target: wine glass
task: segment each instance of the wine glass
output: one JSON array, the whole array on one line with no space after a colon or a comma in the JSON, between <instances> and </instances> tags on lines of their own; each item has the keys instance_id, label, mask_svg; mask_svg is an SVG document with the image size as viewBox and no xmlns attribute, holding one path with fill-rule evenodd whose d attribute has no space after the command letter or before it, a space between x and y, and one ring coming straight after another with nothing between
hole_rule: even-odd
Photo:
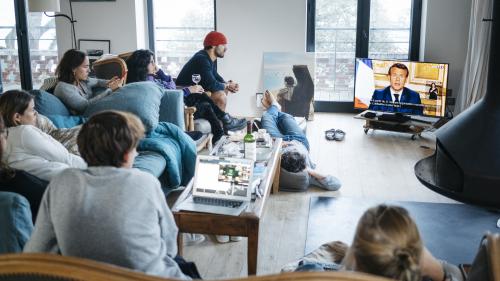
<instances>
[{"instance_id":1,"label":"wine glass","mask_svg":"<svg viewBox=\"0 0 500 281\"><path fill-rule=\"evenodd\" d=\"M198 84L201 80L201 75L199 74L193 74L192 76L192 80L197 86Z\"/></svg>"}]
</instances>

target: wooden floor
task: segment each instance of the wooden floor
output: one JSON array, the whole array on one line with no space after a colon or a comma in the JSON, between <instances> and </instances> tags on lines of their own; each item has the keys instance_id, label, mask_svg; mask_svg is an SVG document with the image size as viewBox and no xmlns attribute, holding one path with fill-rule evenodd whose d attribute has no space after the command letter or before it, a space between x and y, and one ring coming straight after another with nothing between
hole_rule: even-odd
<instances>
[{"instance_id":1,"label":"wooden floor","mask_svg":"<svg viewBox=\"0 0 500 281\"><path fill-rule=\"evenodd\" d=\"M312 188L306 193L279 193L270 197L261 226L258 262L258 275L278 273L283 265L303 256L306 236L309 202L310 196L346 196L356 198L372 198L384 200L396 200L430 202L455 202L425 188L415 177L413 167L416 162L434 152L435 140L433 133L425 133L414 141L410 140L411 135L381 131L370 131L365 135L362 127L365 121L353 119L354 114L338 114L316 113L314 121L308 122L307 135L310 142L312 159L316 162L318 171L336 176L340 179L343 185L338 192L329 192ZM203 278L224 278L246 276L246 237L242 241L223 244L218 244L213 236L207 236L206 241L201 244L185 247L184 257L196 263ZM332 128L341 129L347 133L343 142L327 141L324 137L324 131Z\"/></svg>"}]
</instances>

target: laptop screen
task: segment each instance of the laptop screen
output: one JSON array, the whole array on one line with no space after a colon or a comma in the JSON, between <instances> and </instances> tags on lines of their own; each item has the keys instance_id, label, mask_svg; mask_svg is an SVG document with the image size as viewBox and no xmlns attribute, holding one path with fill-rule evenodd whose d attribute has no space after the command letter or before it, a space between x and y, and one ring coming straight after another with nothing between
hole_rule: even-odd
<instances>
[{"instance_id":1,"label":"laptop screen","mask_svg":"<svg viewBox=\"0 0 500 281\"><path fill-rule=\"evenodd\" d=\"M207 156L199 156L196 168L196 172L194 186L194 195L217 198L239 200L244 201L250 198L250 181L252 177L253 161L246 159L222 158Z\"/></svg>"}]
</instances>

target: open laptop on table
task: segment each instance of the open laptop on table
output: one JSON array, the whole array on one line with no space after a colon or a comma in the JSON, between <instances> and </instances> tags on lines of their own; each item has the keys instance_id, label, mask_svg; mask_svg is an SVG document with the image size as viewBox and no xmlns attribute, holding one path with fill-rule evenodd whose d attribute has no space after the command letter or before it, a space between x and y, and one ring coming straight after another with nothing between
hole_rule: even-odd
<instances>
[{"instance_id":1,"label":"open laptop on table","mask_svg":"<svg viewBox=\"0 0 500 281\"><path fill-rule=\"evenodd\" d=\"M251 183L253 172L254 162L248 159L232 158L220 158L216 156L209 156L199 155L196 160L196 164L192 196L190 196L184 201L178 205L178 209L188 211L214 213L218 214L238 216L247 206L251 199Z\"/></svg>"}]
</instances>

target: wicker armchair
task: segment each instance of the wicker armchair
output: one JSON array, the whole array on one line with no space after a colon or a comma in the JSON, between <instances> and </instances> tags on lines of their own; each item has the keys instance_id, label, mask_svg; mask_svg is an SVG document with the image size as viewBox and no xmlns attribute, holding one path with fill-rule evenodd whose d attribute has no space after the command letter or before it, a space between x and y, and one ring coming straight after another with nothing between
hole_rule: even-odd
<instances>
[{"instance_id":1,"label":"wicker armchair","mask_svg":"<svg viewBox=\"0 0 500 281\"><path fill-rule=\"evenodd\" d=\"M19 281L23 280L64 281L131 281L170 281L175 279L162 278L148 275L127 269L107 264L79 258L55 255L51 254L11 254L0 256L0 280ZM304 281L310 281L314 280L321 281L325 280L342 281L391 281L388 279L360 273L346 272L293 272L283 274L260 276L253 276L245 278L229 279L224 280L231 281L283 281L287 280Z\"/></svg>"},{"instance_id":2,"label":"wicker armchair","mask_svg":"<svg viewBox=\"0 0 500 281\"><path fill-rule=\"evenodd\" d=\"M92 63L92 68L97 78L106 79L108 80L114 77L122 78L125 83L127 76L127 66L124 60L116 56L107 56L109 57L104 57L97 60Z\"/></svg>"}]
</instances>

